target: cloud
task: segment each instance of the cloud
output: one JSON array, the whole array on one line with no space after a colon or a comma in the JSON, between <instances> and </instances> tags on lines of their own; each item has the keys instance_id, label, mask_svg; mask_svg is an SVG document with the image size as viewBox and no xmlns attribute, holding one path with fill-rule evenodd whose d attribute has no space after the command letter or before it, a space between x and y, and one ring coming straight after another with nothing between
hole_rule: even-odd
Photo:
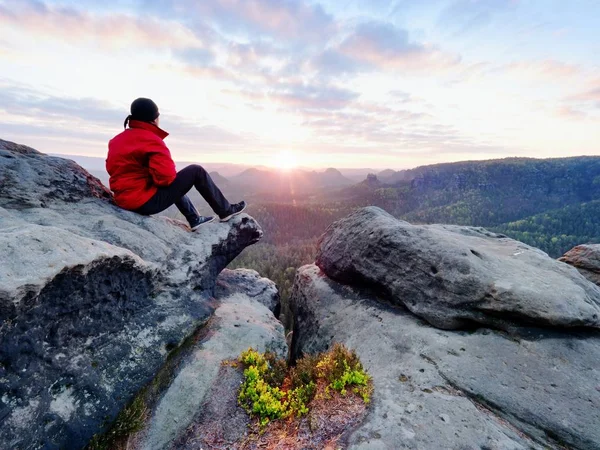
<instances>
[{"instance_id":1,"label":"cloud","mask_svg":"<svg viewBox=\"0 0 600 450\"><path fill-rule=\"evenodd\" d=\"M280 83L282 79L286 79L298 77L298 70L294 68L300 58L278 45L260 38L247 42L241 42L233 41L218 33L214 33L210 46L198 48L192 47L172 52L176 63L166 67L173 71L190 75L196 78L210 79L224 83L228 83L238 89L262 89L266 86ZM155 67L165 67L159 64Z\"/></svg>"},{"instance_id":2,"label":"cloud","mask_svg":"<svg viewBox=\"0 0 600 450\"><path fill-rule=\"evenodd\" d=\"M408 103L413 102L418 100L411 94L407 92L400 90L393 90L388 92L388 95L393 99L394 103Z\"/></svg>"},{"instance_id":3,"label":"cloud","mask_svg":"<svg viewBox=\"0 0 600 450\"><path fill-rule=\"evenodd\" d=\"M200 13L200 17L216 21L220 26L234 31L241 30L263 33L290 39L296 39L304 41L320 41L335 26L332 16L326 13L320 5L293 0L219 0L198 2L189 0L175 2L180 6L186 8L194 8Z\"/></svg>"},{"instance_id":4,"label":"cloud","mask_svg":"<svg viewBox=\"0 0 600 450\"><path fill-rule=\"evenodd\" d=\"M309 61L309 67L314 70L327 74L350 74L367 68L366 64L342 53L333 49L327 49L317 55Z\"/></svg>"},{"instance_id":5,"label":"cloud","mask_svg":"<svg viewBox=\"0 0 600 450\"><path fill-rule=\"evenodd\" d=\"M437 48L410 41L408 32L389 23L381 22L368 22L359 24L353 31L340 45L337 50L343 55L354 60L358 64L366 64L379 69L401 69L416 70L441 69L454 66L460 62L460 57L444 53Z\"/></svg>"},{"instance_id":6,"label":"cloud","mask_svg":"<svg viewBox=\"0 0 600 450\"><path fill-rule=\"evenodd\" d=\"M225 90L224 93L238 97L250 101L253 107L262 105L260 103L269 104L275 104L283 107L291 111L322 110L333 110L342 109L349 105L359 97L358 93L350 90L324 84L316 84L312 85L300 82L280 82L271 85L260 90Z\"/></svg>"},{"instance_id":7,"label":"cloud","mask_svg":"<svg viewBox=\"0 0 600 450\"><path fill-rule=\"evenodd\" d=\"M80 122L86 122L91 125L96 124L108 125L118 123L123 120L126 115L123 111L115 108L105 102L91 98L75 98L51 96L22 85L16 85L0 81L0 110L2 109L12 116L20 116L29 120L45 120L67 122L73 121Z\"/></svg>"},{"instance_id":8,"label":"cloud","mask_svg":"<svg viewBox=\"0 0 600 450\"><path fill-rule=\"evenodd\" d=\"M458 132L451 127L435 123L434 118L427 114L419 113L404 109L397 109L391 108L385 104L369 102L355 101L344 110L326 111L305 111L303 115L304 119L303 125L313 130L320 139L325 139L340 146L355 145L374 145L397 149L427 148L461 140Z\"/></svg>"},{"instance_id":9,"label":"cloud","mask_svg":"<svg viewBox=\"0 0 600 450\"><path fill-rule=\"evenodd\" d=\"M161 122L161 126L164 126L170 134L170 139L191 144L197 146L200 141L202 146L219 147L229 147L234 146L238 148L245 143L255 138L249 135L241 135L237 133L231 132L219 127L211 125L200 125L187 121L180 117L174 116L170 116L168 120Z\"/></svg>"},{"instance_id":10,"label":"cloud","mask_svg":"<svg viewBox=\"0 0 600 450\"><path fill-rule=\"evenodd\" d=\"M346 106L351 102L359 97L358 93L345 89L338 88L330 86L318 86L312 85L301 84L297 85L292 85L279 90L271 91L268 97L279 103L293 108L326 109L340 109Z\"/></svg>"},{"instance_id":11,"label":"cloud","mask_svg":"<svg viewBox=\"0 0 600 450\"><path fill-rule=\"evenodd\" d=\"M438 26L451 31L456 34L462 34L482 27L491 23L496 14L512 11L519 5L520 0L455 0L441 12L438 21Z\"/></svg>"},{"instance_id":12,"label":"cloud","mask_svg":"<svg viewBox=\"0 0 600 450\"><path fill-rule=\"evenodd\" d=\"M91 14L69 6L57 6L34 0L20 0L10 1L0 6L0 27L13 26L21 31L25 29L36 35L45 35L59 38L71 42L75 39L92 39L104 46L119 45L126 43L133 45L143 45L155 48L179 48L202 43L193 32L176 21L163 21L149 16L137 16L115 13L100 15Z\"/></svg>"},{"instance_id":13,"label":"cloud","mask_svg":"<svg viewBox=\"0 0 600 450\"><path fill-rule=\"evenodd\" d=\"M220 68L239 73L240 76L229 75L233 79L241 79L249 73L259 74L267 80L270 75L288 70L293 57L288 51L269 42L259 39L249 42L238 42L229 40L223 36L215 37L209 48L190 48L174 52L176 59L185 64L189 68Z\"/></svg>"},{"instance_id":14,"label":"cloud","mask_svg":"<svg viewBox=\"0 0 600 450\"><path fill-rule=\"evenodd\" d=\"M596 86L592 87L577 94L571 96L567 99L574 102L582 102L586 103L591 102L596 103L600 103L600 80L596 83Z\"/></svg>"},{"instance_id":15,"label":"cloud","mask_svg":"<svg viewBox=\"0 0 600 450\"><path fill-rule=\"evenodd\" d=\"M553 83L558 84L576 84L587 77L587 73L583 66L567 63L553 59L544 60L520 60L509 63L498 64L492 61L478 62L466 65L457 66L458 70L449 82L448 86L473 82L488 81L502 79L512 82L516 82L527 86Z\"/></svg>"},{"instance_id":16,"label":"cloud","mask_svg":"<svg viewBox=\"0 0 600 450\"><path fill-rule=\"evenodd\" d=\"M38 91L27 86L11 84L0 80L0 111L4 110L6 114L0 131L8 135L27 136L28 132L36 137L53 139L62 136L71 139L85 139L99 141L104 145L115 134L122 131L122 123L128 112L128 108L119 108L93 98L83 98L59 97ZM244 136L212 125L193 123L180 116L165 113L160 124L178 141L196 145L199 141L214 147L237 145L250 140L252 136Z\"/></svg>"},{"instance_id":17,"label":"cloud","mask_svg":"<svg viewBox=\"0 0 600 450\"><path fill-rule=\"evenodd\" d=\"M174 51L174 56L178 59L185 62L193 67L211 67L215 60L215 55L213 51L203 48L197 48L191 47L180 50Z\"/></svg>"},{"instance_id":18,"label":"cloud","mask_svg":"<svg viewBox=\"0 0 600 450\"><path fill-rule=\"evenodd\" d=\"M562 99L562 103L558 106L555 112L559 117L577 120L593 118L597 119L600 118L600 79L594 79L580 87L578 92L567 96Z\"/></svg>"},{"instance_id":19,"label":"cloud","mask_svg":"<svg viewBox=\"0 0 600 450\"><path fill-rule=\"evenodd\" d=\"M498 69L501 72L513 73L521 76L537 78L535 79L543 78L549 81L562 81L582 74L582 69L579 65L569 64L555 60L543 60L541 61L524 61L511 63L503 66Z\"/></svg>"},{"instance_id":20,"label":"cloud","mask_svg":"<svg viewBox=\"0 0 600 450\"><path fill-rule=\"evenodd\" d=\"M568 119L577 120L586 119L588 116L588 114L580 110L567 105L563 105L556 108L556 113L559 117Z\"/></svg>"}]
</instances>

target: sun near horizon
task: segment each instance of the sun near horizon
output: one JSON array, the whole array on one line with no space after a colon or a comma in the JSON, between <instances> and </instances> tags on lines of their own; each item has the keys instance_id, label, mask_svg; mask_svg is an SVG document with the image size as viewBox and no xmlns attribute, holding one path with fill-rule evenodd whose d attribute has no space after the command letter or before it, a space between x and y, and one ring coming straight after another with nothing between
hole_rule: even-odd
<instances>
[{"instance_id":1,"label":"sun near horizon","mask_svg":"<svg viewBox=\"0 0 600 450\"><path fill-rule=\"evenodd\" d=\"M282 150L273 154L273 160L272 165L267 165L269 166L278 169L282 171L289 171L298 167L298 156L294 151L290 150Z\"/></svg>"}]
</instances>

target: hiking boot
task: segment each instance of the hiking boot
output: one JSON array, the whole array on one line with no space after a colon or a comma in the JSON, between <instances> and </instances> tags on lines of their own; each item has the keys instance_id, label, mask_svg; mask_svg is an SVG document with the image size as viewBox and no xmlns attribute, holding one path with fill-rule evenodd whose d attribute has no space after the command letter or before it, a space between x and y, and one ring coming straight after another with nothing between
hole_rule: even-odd
<instances>
[{"instance_id":1,"label":"hiking boot","mask_svg":"<svg viewBox=\"0 0 600 450\"><path fill-rule=\"evenodd\" d=\"M193 232L199 229L201 225L212 222L216 219L212 216L207 216L209 217L202 216L198 216L197 219L190 223L190 228L192 232Z\"/></svg>"},{"instance_id":2,"label":"hiking boot","mask_svg":"<svg viewBox=\"0 0 600 450\"><path fill-rule=\"evenodd\" d=\"M241 202L234 204L231 205L229 211L224 215L219 217L221 222L225 222L232 218L234 216L239 214L245 210L247 205L246 205L245 201L241 201Z\"/></svg>"}]
</instances>

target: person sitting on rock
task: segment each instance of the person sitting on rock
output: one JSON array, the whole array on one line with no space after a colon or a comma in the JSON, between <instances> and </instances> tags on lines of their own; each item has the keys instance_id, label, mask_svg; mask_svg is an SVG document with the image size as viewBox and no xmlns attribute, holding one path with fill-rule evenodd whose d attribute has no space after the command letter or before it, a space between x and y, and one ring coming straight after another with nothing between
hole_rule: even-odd
<instances>
[{"instance_id":1,"label":"person sitting on rock","mask_svg":"<svg viewBox=\"0 0 600 450\"><path fill-rule=\"evenodd\" d=\"M226 221L243 211L247 205L244 201L234 204L230 204L204 168L199 165L191 165L177 172L169 150L162 140L169 135L159 127L159 111L157 105L149 98L138 98L131 103L130 113L124 123L125 130L109 141L106 168L110 176L109 182L116 204L121 207L145 215L157 214L174 204L188 221L192 231L196 231L202 224L211 222L216 219L212 216L206 217L200 215L187 195L194 186L222 221Z\"/></svg>"}]
</instances>

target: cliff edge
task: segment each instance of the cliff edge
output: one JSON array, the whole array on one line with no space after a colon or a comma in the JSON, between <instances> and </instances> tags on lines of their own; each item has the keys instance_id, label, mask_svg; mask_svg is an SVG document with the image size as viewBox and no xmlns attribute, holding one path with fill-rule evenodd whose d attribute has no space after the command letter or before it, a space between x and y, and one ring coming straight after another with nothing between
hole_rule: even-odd
<instances>
[{"instance_id":1,"label":"cliff edge","mask_svg":"<svg viewBox=\"0 0 600 450\"><path fill-rule=\"evenodd\" d=\"M258 241L262 235L261 227L249 216L243 213L226 223L205 224L196 234L189 232L186 225L163 217L146 217L120 209L113 204L110 192L96 179L72 161L48 156L28 147L0 140L0 448L82 448L94 434L104 431L114 418L157 373L173 350L209 320L220 303L213 296L217 276L245 247ZM279 341L285 343L281 328Z\"/></svg>"}]
</instances>

